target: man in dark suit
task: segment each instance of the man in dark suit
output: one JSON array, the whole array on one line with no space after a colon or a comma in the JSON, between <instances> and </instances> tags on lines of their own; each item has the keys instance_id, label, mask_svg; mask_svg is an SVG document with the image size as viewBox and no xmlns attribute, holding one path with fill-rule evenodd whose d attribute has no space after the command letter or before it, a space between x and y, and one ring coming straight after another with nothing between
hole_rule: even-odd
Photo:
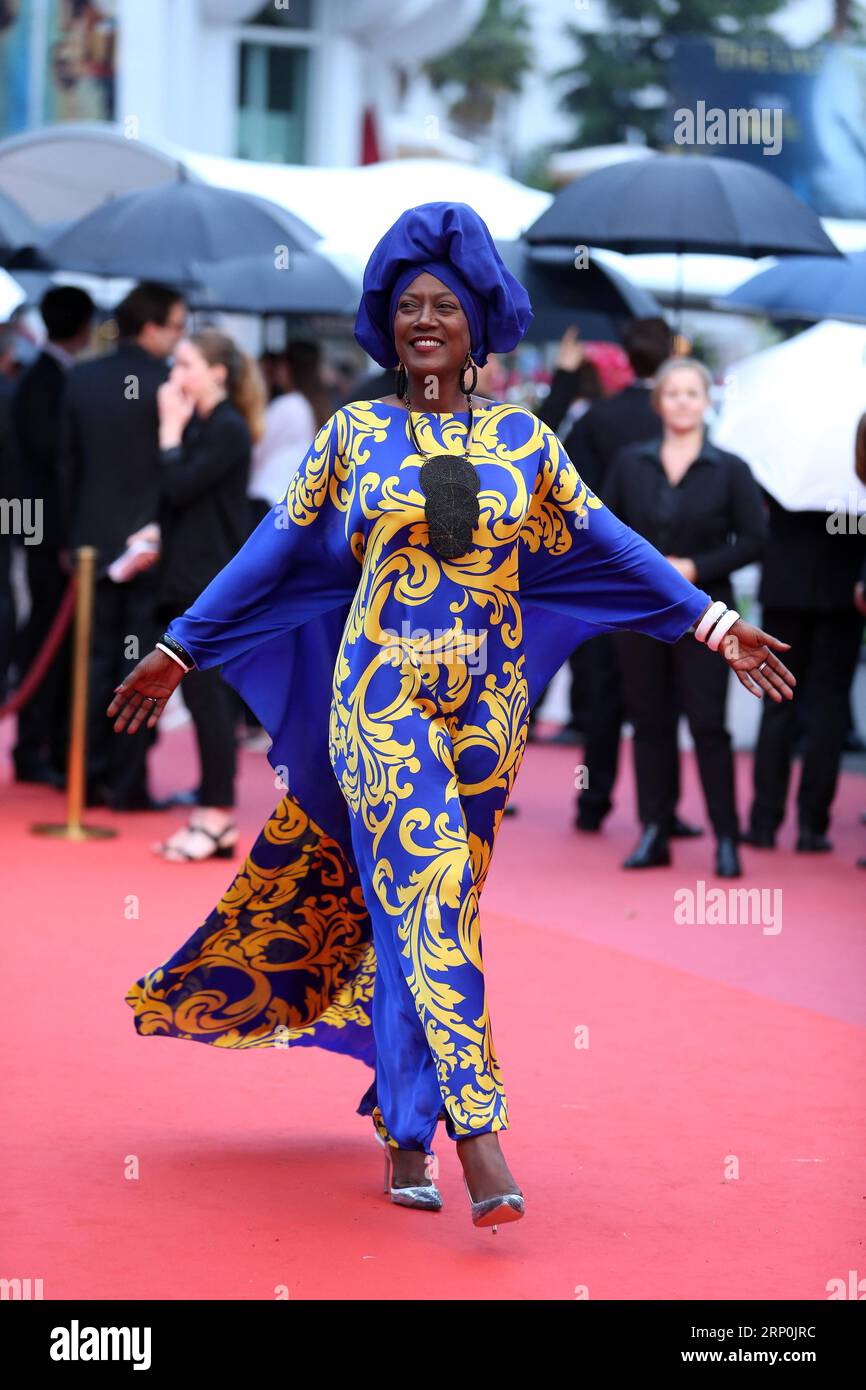
<instances>
[{"instance_id":1,"label":"man in dark suit","mask_svg":"<svg viewBox=\"0 0 866 1390\"><path fill-rule=\"evenodd\" d=\"M94 303L85 291L68 285L48 289L39 307L48 336L38 357L18 379L12 405L12 419L24 497L42 500L42 543L24 546L31 610L18 645L17 664L23 676L39 652L58 609L69 578L60 561L64 534L59 489L61 404L67 375L76 357L89 343L94 313ZM16 744L13 753L16 780L63 786L68 732L70 639L67 635L47 673L19 714Z\"/></svg>"},{"instance_id":2,"label":"man in dark suit","mask_svg":"<svg viewBox=\"0 0 866 1390\"><path fill-rule=\"evenodd\" d=\"M12 419L12 404L15 388L15 329L8 325L0 325L0 499L10 500L20 498L22 493ZM12 664L16 630L16 608L12 585L12 565L14 534L4 513L0 525L0 705L4 704L9 693L9 671Z\"/></svg>"},{"instance_id":3,"label":"man in dark suit","mask_svg":"<svg viewBox=\"0 0 866 1390\"><path fill-rule=\"evenodd\" d=\"M769 537L764 557L760 593L765 628L792 646L785 658L798 681L797 704L805 738L797 798L799 830L795 848L800 852L826 852L832 849L827 832L849 720L849 695L863 637L864 616L855 603L855 585L865 571L866 534L858 529L858 514L788 511L765 492L769 513ZM754 764L754 796L746 842L760 848L772 848L785 813L793 752L799 721L781 716L774 702L765 700Z\"/></svg>"},{"instance_id":4,"label":"man in dark suit","mask_svg":"<svg viewBox=\"0 0 866 1390\"><path fill-rule=\"evenodd\" d=\"M106 570L126 550L129 537L158 518L160 491L160 460L157 390L167 376L167 360L185 328L186 306L175 289L143 282L115 310L119 339L115 352L75 368L67 382L63 426L63 478L68 507L70 549L89 544L98 550L95 592L88 729L88 804L105 803L118 810L149 809L154 805L147 788L146 757L154 733L143 728L129 739L115 739L105 712L116 687L158 637L156 612L158 581L156 570L140 572L123 582L115 582Z\"/></svg>"}]
</instances>

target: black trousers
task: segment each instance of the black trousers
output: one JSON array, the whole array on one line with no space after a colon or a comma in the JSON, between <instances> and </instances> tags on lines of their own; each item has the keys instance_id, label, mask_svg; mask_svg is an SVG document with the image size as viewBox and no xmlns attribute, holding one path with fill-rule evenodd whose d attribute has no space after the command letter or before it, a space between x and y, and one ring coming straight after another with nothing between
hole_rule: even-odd
<instances>
[{"instance_id":1,"label":"black trousers","mask_svg":"<svg viewBox=\"0 0 866 1390\"><path fill-rule=\"evenodd\" d=\"M724 659L687 634L672 645L631 631L613 634L622 671L626 717L634 725L634 753L640 822L658 825L669 832L678 799L679 784L678 717L680 710L686 715L694 745L707 811L717 837L737 837L738 827L735 803L733 754L725 717L729 672Z\"/></svg>"},{"instance_id":2,"label":"black trousers","mask_svg":"<svg viewBox=\"0 0 866 1390\"><path fill-rule=\"evenodd\" d=\"M235 784L237 760L235 726L238 702L236 692L224 682L217 669L195 670L185 674L181 686L182 694L194 724L200 762L199 804L208 807L229 807L235 805Z\"/></svg>"},{"instance_id":3,"label":"black trousers","mask_svg":"<svg viewBox=\"0 0 866 1390\"><path fill-rule=\"evenodd\" d=\"M9 671L12 661L15 641L16 613L11 575L13 553L11 536L0 532L0 704L4 704L9 692Z\"/></svg>"},{"instance_id":4,"label":"black trousers","mask_svg":"<svg viewBox=\"0 0 866 1390\"><path fill-rule=\"evenodd\" d=\"M763 611L762 627L791 645L791 651L779 655L799 681L792 700L777 704L765 698L754 768L754 798L751 811L751 827L773 833L784 819L790 777L793 746L799 729L804 733L804 749L797 796L799 829L823 834L828 827L849 720L849 697L863 635L864 619L851 604L850 608L821 612L769 607Z\"/></svg>"},{"instance_id":5,"label":"black trousers","mask_svg":"<svg viewBox=\"0 0 866 1390\"><path fill-rule=\"evenodd\" d=\"M57 771L66 772L70 692L72 632L71 625L44 678L18 716L17 739L13 755L16 763L44 759L50 761ZM69 576L60 568L58 551L24 546L31 606L29 617L16 642L16 664L21 678L25 676L42 646L69 583Z\"/></svg>"},{"instance_id":6,"label":"black trousers","mask_svg":"<svg viewBox=\"0 0 866 1390\"><path fill-rule=\"evenodd\" d=\"M115 734L106 710L113 698L115 688L153 647L159 634L156 615L157 581L154 572L146 572L123 584L116 584L106 577L97 580L95 586L87 740L88 784L102 784L114 804L123 805L147 796L146 754L156 738L156 731L142 727L134 734Z\"/></svg>"},{"instance_id":7,"label":"black trousers","mask_svg":"<svg viewBox=\"0 0 866 1390\"><path fill-rule=\"evenodd\" d=\"M593 658L587 642L583 642L571 655L569 659L570 674L571 678L569 696L570 724L572 729L585 732L591 719L592 707Z\"/></svg>"},{"instance_id":8,"label":"black trousers","mask_svg":"<svg viewBox=\"0 0 866 1390\"><path fill-rule=\"evenodd\" d=\"M612 792L617 777L621 729L626 715L621 671L613 634L602 634L585 642L578 650L586 653L587 661L585 673L588 712L585 718L584 764L586 768L587 785L579 792L578 803L581 813L590 818L602 819L612 808Z\"/></svg>"}]
</instances>

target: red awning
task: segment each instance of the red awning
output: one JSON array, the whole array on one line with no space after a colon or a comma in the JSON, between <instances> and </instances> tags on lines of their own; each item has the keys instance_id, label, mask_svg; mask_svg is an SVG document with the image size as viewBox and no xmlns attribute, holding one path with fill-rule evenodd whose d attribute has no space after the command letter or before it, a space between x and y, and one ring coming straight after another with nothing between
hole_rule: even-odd
<instances>
[{"instance_id":1,"label":"red awning","mask_svg":"<svg viewBox=\"0 0 866 1390\"><path fill-rule=\"evenodd\" d=\"M367 106L364 111L362 129L361 152L360 164L367 165L382 161L382 157L375 114L372 107Z\"/></svg>"}]
</instances>

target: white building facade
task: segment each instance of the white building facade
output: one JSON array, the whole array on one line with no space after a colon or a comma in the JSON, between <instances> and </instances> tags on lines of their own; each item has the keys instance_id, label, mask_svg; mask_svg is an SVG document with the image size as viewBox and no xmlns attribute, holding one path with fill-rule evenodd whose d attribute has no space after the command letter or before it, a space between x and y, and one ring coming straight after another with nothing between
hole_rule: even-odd
<instances>
[{"instance_id":1,"label":"white building facade","mask_svg":"<svg viewBox=\"0 0 866 1390\"><path fill-rule=\"evenodd\" d=\"M404 153L406 98L411 91L419 149L426 143L430 154L443 153L441 116L432 98L423 112L417 106L418 65L458 44L477 25L485 0L363 0L189 0L116 0L118 39L116 120L130 123L143 141L171 141L202 152L278 163L350 166L361 162L366 124L382 158Z\"/></svg>"}]
</instances>

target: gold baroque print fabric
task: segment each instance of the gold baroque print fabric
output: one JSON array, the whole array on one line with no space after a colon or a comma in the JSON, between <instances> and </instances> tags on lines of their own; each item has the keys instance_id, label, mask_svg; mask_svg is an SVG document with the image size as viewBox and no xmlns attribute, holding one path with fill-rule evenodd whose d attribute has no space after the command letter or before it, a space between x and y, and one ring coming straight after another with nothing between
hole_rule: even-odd
<instances>
[{"instance_id":1,"label":"gold baroque print fabric","mask_svg":"<svg viewBox=\"0 0 866 1390\"><path fill-rule=\"evenodd\" d=\"M128 996L139 1029L231 1047L316 1044L354 1055L374 1067L374 1079L359 1107L388 1143L429 1151L440 1117L452 1138L506 1128L508 1111L484 984L479 904L500 822L525 750L530 701L569 650L594 632L630 625L674 641L701 607L695 590L588 491L554 433L524 406L492 403L476 411L470 459L479 473L479 520L468 553L448 561L430 547L416 455L403 408L372 400L341 407L320 430L281 504L172 631L201 663L229 652L224 674L260 704L279 757L285 747L289 788L235 879L203 926L169 963L139 981ZM424 453L463 452L468 415L413 412L419 443ZM321 771L326 750L332 791L339 790L340 813L324 800ZM310 738L297 739L305 695L310 699ZM320 617L330 623L328 641L307 647Z\"/></svg>"},{"instance_id":2,"label":"gold baroque print fabric","mask_svg":"<svg viewBox=\"0 0 866 1390\"><path fill-rule=\"evenodd\" d=\"M410 445L405 414L370 401L346 408L343 445L349 463L335 470L334 502L338 507L354 493L362 500L360 517L347 508L348 533L363 532L362 571L335 662L329 748L331 763L352 816L352 842L372 917L381 999L392 996L390 1016L376 1032L390 1037L386 1055L378 1058L373 1111L380 1131L402 1147L428 1147L440 1112L452 1137L506 1128L507 1106L484 987L478 902L499 822L525 747L529 699L523 665L517 546L534 498L543 427L529 412L519 412L523 431L504 435L500 423L516 412L502 406L478 414L471 457L480 477L478 524L470 554L448 561L430 549L418 474L420 461ZM416 433L423 453L461 451L467 424L461 417L420 414ZM372 445L380 440L383 418L398 449L386 473ZM538 493L538 525L545 524L552 476ZM586 503L586 491L559 501L576 510ZM429 1097L427 1113L416 1114L418 1090ZM417 1046L419 1020L426 1048Z\"/></svg>"},{"instance_id":3,"label":"gold baroque print fabric","mask_svg":"<svg viewBox=\"0 0 866 1390\"><path fill-rule=\"evenodd\" d=\"M337 843L312 823L292 797L286 795L274 810L237 875L203 925L168 962L136 982L127 993L139 1034L178 1036L232 1049L310 1043L358 1056L372 1065L374 1057L369 1008L375 972L368 917L357 876Z\"/></svg>"}]
</instances>

